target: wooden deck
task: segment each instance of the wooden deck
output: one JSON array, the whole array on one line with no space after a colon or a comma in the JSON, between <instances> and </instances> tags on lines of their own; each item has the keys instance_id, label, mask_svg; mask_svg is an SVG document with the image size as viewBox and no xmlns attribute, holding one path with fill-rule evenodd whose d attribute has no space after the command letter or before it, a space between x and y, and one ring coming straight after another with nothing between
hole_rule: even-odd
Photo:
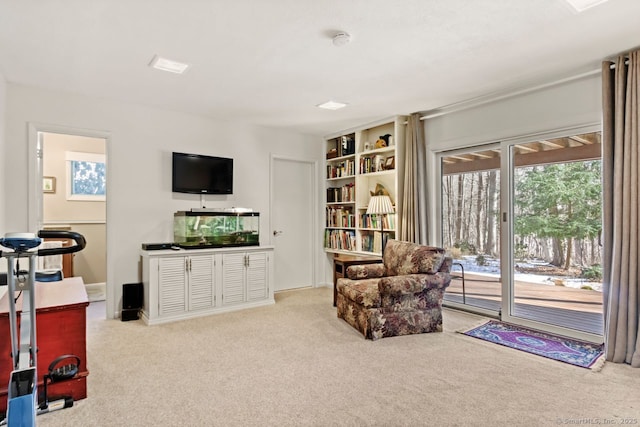
<instances>
[{"instance_id":1,"label":"wooden deck","mask_svg":"<svg viewBox=\"0 0 640 427\"><path fill-rule=\"evenodd\" d=\"M513 315L527 319L552 324L595 334L602 334L603 328L603 310L602 293L597 291L580 289L563 286L557 286L516 281L515 288L516 297ZM452 281L445 294L445 301L450 301L499 312L501 308L501 286L500 279L471 273L465 273L465 291L463 296L462 278L460 272L454 271Z\"/></svg>"}]
</instances>

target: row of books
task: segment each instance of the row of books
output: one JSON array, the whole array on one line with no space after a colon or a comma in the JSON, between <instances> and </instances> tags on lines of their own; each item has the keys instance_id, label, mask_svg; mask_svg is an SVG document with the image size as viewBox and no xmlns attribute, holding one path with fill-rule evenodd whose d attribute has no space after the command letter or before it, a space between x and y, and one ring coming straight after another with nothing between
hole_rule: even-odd
<instances>
[{"instance_id":1,"label":"row of books","mask_svg":"<svg viewBox=\"0 0 640 427\"><path fill-rule=\"evenodd\" d=\"M377 156L363 157L360 158L359 171L360 174L368 173L377 172L384 170L384 158L379 155L375 155Z\"/></svg>"},{"instance_id":2,"label":"row of books","mask_svg":"<svg viewBox=\"0 0 640 427\"><path fill-rule=\"evenodd\" d=\"M383 237L380 232L375 232L363 235L361 238L361 250L364 251L378 253L382 253L382 246L383 238L385 241L394 236L388 235L390 234L385 232L384 237Z\"/></svg>"},{"instance_id":3,"label":"row of books","mask_svg":"<svg viewBox=\"0 0 640 427\"><path fill-rule=\"evenodd\" d=\"M324 247L328 249L345 250L356 250L356 239L354 231L344 230L325 230L325 238Z\"/></svg>"},{"instance_id":4,"label":"row of books","mask_svg":"<svg viewBox=\"0 0 640 427\"><path fill-rule=\"evenodd\" d=\"M382 228L387 229L395 230L396 226L396 214L376 215L378 214L365 214L360 215L360 227L364 228L368 228L379 229L381 225L379 221L382 221Z\"/></svg>"},{"instance_id":5,"label":"row of books","mask_svg":"<svg viewBox=\"0 0 640 427\"><path fill-rule=\"evenodd\" d=\"M355 160L346 160L336 164L327 164L327 179L336 178L355 176Z\"/></svg>"},{"instance_id":6,"label":"row of books","mask_svg":"<svg viewBox=\"0 0 640 427\"><path fill-rule=\"evenodd\" d=\"M331 143L335 144L333 148L329 149L327 153L326 158L328 159L350 155L355 154L355 134L351 134L351 135L339 137L330 141Z\"/></svg>"},{"instance_id":7,"label":"row of books","mask_svg":"<svg viewBox=\"0 0 640 427\"><path fill-rule=\"evenodd\" d=\"M350 183L341 187L333 187L327 188L327 203L344 202L351 202L355 201L355 188L354 183Z\"/></svg>"},{"instance_id":8,"label":"row of books","mask_svg":"<svg viewBox=\"0 0 640 427\"><path fill-rule=\"evenodd\" d=\"M356 218L351 209L347 208L340 208L342 207L335 208L327 207L326 218L326 227L349 227L356 228Z\"/></svg>"}]
</instances>

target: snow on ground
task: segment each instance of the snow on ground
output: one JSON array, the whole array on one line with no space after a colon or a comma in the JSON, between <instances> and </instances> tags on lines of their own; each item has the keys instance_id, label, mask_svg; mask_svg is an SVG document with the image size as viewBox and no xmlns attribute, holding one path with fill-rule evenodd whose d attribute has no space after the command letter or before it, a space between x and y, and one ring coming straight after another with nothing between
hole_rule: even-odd
<instances>
[{"instance_id":1,"label":"snow on ground","mask_svg":"<svg viewBox=\"0 0 640 427\"><path fill-rule=\"evenodd\" d=\"M581 289L584 286L589 286L592 290L601 291L603 285L599 282L591 282L583 278L558 276L542 275L527 273L514 273L514 280L530 283L553 286L557 286L553 279L562 280L563 286ZM498 259L485 257L486 265L481 266L477 264L475 255L462 256L462 259L454 259L453 263L459 263L463 266L465 273L473 273L482 276L500 278L500 264ZM546 263L534 261L528 263L517 262L524 267L533 267L537 265L549 265ZM452 269L453 273L460 271L459 267L454 265Z\"/></svg>"}]
</instances>

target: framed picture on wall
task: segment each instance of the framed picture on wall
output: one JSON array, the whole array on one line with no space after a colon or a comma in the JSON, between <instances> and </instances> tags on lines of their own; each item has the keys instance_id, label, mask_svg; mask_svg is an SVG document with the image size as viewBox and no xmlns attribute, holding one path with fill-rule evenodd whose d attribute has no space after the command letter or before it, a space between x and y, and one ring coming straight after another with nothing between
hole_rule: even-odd
<instances>
[{"instance_id":1,"label":"framed picture on wall","mask_svg":"<svg viewBox=\"0 0 640 427\"><path fill-rule=\"evenodd\" d=\"M46 176L44 177L43 178L43 187L42 189L43 193L55 193L56 191L56 178L54 177Z\"/></svg>"}]
</instances>

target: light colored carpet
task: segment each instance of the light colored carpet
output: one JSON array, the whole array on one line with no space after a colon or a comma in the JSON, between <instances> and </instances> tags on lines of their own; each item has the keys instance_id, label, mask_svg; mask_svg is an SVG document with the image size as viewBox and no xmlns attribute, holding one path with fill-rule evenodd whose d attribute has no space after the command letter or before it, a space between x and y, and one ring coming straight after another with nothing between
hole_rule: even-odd
<instances>
[{"instance_id":1,"label":"light colored carpet","mask_svg":"<svg viewBox=\"0 0 640 427\"><path fill-rule=\"evenodd\" d=\"M598 373L472 338L454 331L478 323L479 317L449 310L444 312L445 332L382 339L372 343L336 316L330 288L319 288L277 294L277 305L149 327L138 321L104 320L104 303L90 304L88 328L88 398L78 402L71 408L37 417L39 426L429 426L551 426L583 419L640 418L640 369L608 363Z\"/></svg>"}]
</instances>

